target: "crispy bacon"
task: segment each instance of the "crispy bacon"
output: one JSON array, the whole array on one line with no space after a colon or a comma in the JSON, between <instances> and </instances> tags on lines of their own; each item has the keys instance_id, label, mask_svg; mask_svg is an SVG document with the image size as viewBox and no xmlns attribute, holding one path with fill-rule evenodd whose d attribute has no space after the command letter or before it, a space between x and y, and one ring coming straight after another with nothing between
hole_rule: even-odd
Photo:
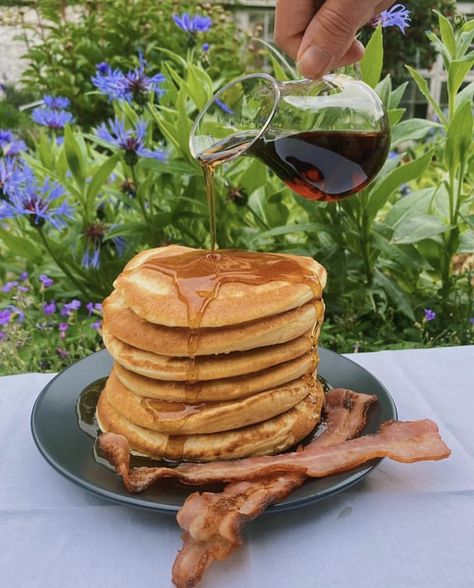
<instances>
[{"instance_id":1,"label":"crispy bacon","mask_svg":"<svg viewBox=\"0 0 474 588\"><path fill-rule=\"evenodd\" d=\"M221 493L203 493L195 492L188 497L177 516L178 523L184 531L183 538L183 548L178 554L173 567L173 583L179 588L191 588L200 581L205 571L214 560L223 560L242 544L240 530L246 523L260 515L269 505L286 497L303 484L307 476L299 473L285 473L268 476L251 481L229 483ZM377 397L364 394L357 394L348 390L338 389L330 392L326 398L326 419L323 433L311 442L311 446L326 447L354 437L360 433L365 426L367 410Z\"/></svg>"},{"instance_id":2,"label":"crispy bacon","mask_svg":"<svg viewBox=\"0 0 474 588\"><path fill-rule=\"evenodd\" d=\"M197 485L214 482L227 482L249 480L275 473L294 472L317 478L347 471L375 458L388 457L396 461L408 463L424 460L437 460L449 457L450 451L439 435L438 428L433 421L427 419L415 421L389 421L382 424L378 433L339 443L329 447L309 446L302 451L269 456L254 457L231 461L194 464L182 464L175 468L161 467L141 467L128 471L124 463L117 460L123 452L117 450L117 435L107 433L102 436L100 446L105 455L115 466L129 492L136 493L143 491L161 478L172 477L186 484Z\"/></svg>"}]
</instances>

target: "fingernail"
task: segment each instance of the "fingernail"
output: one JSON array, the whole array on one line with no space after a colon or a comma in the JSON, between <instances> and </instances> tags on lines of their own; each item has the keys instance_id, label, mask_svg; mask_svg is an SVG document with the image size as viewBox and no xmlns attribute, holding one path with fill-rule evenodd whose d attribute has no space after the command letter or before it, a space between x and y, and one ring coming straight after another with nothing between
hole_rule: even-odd
<instances>
[{"instance_id":1,"label":"fingernail","mask_svg":"<svg viewBox=\"0 0 474 588\"><path fill-rule=\"evenodd\" d=\"M298 60L297 65L298 71L304 76L308 78L315 78L320 76L328 70L333 57L326 51L314 45L309 45Z\"/></svg>"}]
</instances>

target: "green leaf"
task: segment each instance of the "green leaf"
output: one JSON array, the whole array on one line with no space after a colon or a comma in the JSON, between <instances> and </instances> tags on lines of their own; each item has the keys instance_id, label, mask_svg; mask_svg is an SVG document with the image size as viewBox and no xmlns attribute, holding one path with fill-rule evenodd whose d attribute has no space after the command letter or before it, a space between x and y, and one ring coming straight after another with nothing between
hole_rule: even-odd
<instances>
[{"instance_id":1,"label":"green leaf","mask_svg":"<svg viewBox=\"0 0 474 588\"><path fill-rule=\"evenodd\" d=\"M0 238L13 255L23 257L31 261L38 261L38 259L42 257L42 252L38 245L23 237L14 235L9 231L0 227Z\"/></svg>"},{"instance_id":2,"label":"green leaf","mask_svg":"<svg viewBox=\"0 0 474 588\"><path fill-rule=\"evenodd\" d=\"M446 146L446 154L449 170L455 170L457 166L463 163L469 151L472 142L473 118L471 105L466 101L455 113L449 125Z\"/></svg>"},{"instance_id":3,"label":"green leaf","mask_svg":"<svg viewBox=\"0 0 474 588\"><path fill-rule=\"evenodd\" d=\"M81 148L70 126L66 125L64 133L64 145L67 162L72 175L82 190L84 188L85 182L85 164Z\"/></svg>"},{"instance_id":4,"label":"green leaf","mask_svg":"<svg viewBox=\"0 0 474 588\"><path fill-rule=\"evenodd\" d=\"M380 79L383 65L383 39L382 28L379 24L375 30L370 39L366 47L364 56L360 62L361 75L363 81L373 88L375 88Z\"/></svg>"},{"instance_id":5,"label":"green leaf","mask_svg":"<svg viewBox=\"0 0 474 588\"><path fill-rule=\"evenodd\" d=\"M404 108L395 108L397 109L392 109L388 110L388 114L390 126L392 127L398 123L402 118L407 109Z\"/></svg>"},{"instance_id":6,"label":"green leaf","mask_svg":"<svg viewBox=\"0 0 474 588\"><path fill-rule=\"evenodd\" d=\"M401 270L403 271L407 268L411 268L416 271L420 271L424 269L431 269L430 265L421 255L413 245L395 245L376 231L372 233L375 244L385 256L387 260L394 261L399 265Z\"/></svg>"},{"instance_id":7,"label":"green leaf","mask_svg":"<svg viewBox=\"0 0 474 588\"><path fill-rule=\"evenodd\" d=\"M413 118L400 122L392 128L391 143L392 148L396 147L399 144L406 141L415 141L424 138L431 129L436 128L444 128L440 125L430 120Z\"/></svg>"},{"instance_id":8,"label":"green leaf","mask_svg":"<svg viewBox=\"0 0 474 588\"><path fill-rule=\"evenodd\" d=\"M120 225L112 228L108 230L104 238L104 241L110 240L117 237L131 236L135 235L139 236L148 229L144 222L128 222L124 225Z\"/></svg>"},{"instance_id":9,"label":"green leaf","mask_svg":"<svg viewBox=\"0 0 474 588\"><path fill-rule=\"evenodd\" d=\"M185 175L197 175L201 176L202 174L201 166L198 164L194 165L188 161L169 158L165 160L147 159L141 160L139 164L141 168L158 173L163 173Z\"/></svg>"},{"instance_id":10,"label":"green leaf","mask_svg":"<svg viewBox=\"0 0 474 588\"><path fill-rule=\"evenodd\" d=\"M460 235L459 244L457 252L460 253L474 253L474 229L467 229Z\"/></svg>"},{"instance_id":11,"label":"green leaf","mask_svg":"<svg viewBox=\"0 0 474 588\"><path fill-rule=\"evenodd\" d=\"M333 232L330 226L320 223L303 223L301 224L287 225L275 227L267 231L262 232L254 238L254 241L271 237L281 236L289 234L300 233L328 233Z\"/></svg>"},{"instance_id":12,"label":"green leaf","mask_svg":"<svg viewBox=\"0 0 474 588\"><path fill-rule=\"evenodd\" d=\"M394 229L398 224L403 222L411 216L418 216L430 213L432 202L435 195L435 188L425 188L425 189L413 192L399 199L390 209L385 219L385 224Z\"/></svg>"},{"instance_id":13,"label":"green leaf","mask_svg":"<svg viewBox=\"0 0 474 588\"><path fill-rule=\"evenodd\" d=\"M407 218L404 222L397 225L392 238L392 242L398 244L409 244L428 239L452 229L453 227L442 222L437 216L429 215L423 215L415 217Z\"/></svg>"},{"instance_id":14,"label":"green leaf","mask_svg":"<svg viewBox=\"0 0 474 588\"><path fill-rule=\"evenodd\" d=\"M474 94L474 81L468 84L465 88L456 95L455 104L456 109L460 108L465 102L472 103Z\"/></svg>"},{"instance_id":15,"label":"green leaf","mask_svg":"<svg viewBox=\"0 0 474 588\"><path fill-rule=\"evenodd\" d=\"M399 87L392 91L390 97L389 108L397 108L405 92L408 85L408 82L403 82Z\"/></svg>"},{"instance_id":16,"label":"green leaf","mask_svg":"<svg viewBox=\"0 0 474 588\"><path fill-rule=\"evenodd\" d=\"M406 67L417 85L420 91L432 106L438 117L445 127L447 124L447 120L439 105L434 99L430 93L427 81L422 77L420 73L410 66L406 64L405 68Z\"/></svg>"},{"instance_id":17,"label":"green leaf","mask_svg":"<svg viewBox=\"0 0 474 588\"><path fill-rule=\"evenodd\" d=\"M465 78L474 65L474 58L453 60L450 65L448 73L448 91L450 96L454 98L458 91Z\"/></svg>"},{"instance_id":18,"label":"green leaf","mask_svg":"<svg viewBox=\"0 0 474 588\"><path fill-rule=\"evenodd\" d=\"M442 40L452 58L456 57L456 44L453 27L447 18L445 17L439 12L435 10L436 15L437 13L439 26Z\"/></svg>"},{"instance_id":19,"label":"green leaf","mask_svg":"<svg viewBox=\"0 0 474 588\"><path fill-rule=\"evenodd\" d=\"M376 269L374 273L374 279L375 283L382 287L388 295L397 306L399 310L409 318L414 321L415 319L414 313L409 298L402 289L389 278Z\"/></svg>"},{"instance_id":20,"label":"green leaf","mask_svg":"<svg viewBox=\"0 0 474 588\"><path fill-rule=\"evenodd\" d=\"M433 157L433 150L430 150L422 156L408 163L401 165L390 172L384 177L380 179L370 191L366 211L369 218L375 218L376 214L385 204L393 191L402 184L418 178L422 175Z\"/></svg>"},{"instance_id":21,"label":"green leaf","mask_svg":"<svg viewBox=\"0 0 474 588\"><path fill-rule=\"evenodd\" d=\"M119 154L113 155L105 161L94 175L89 185L87 193L87 209L91 214L94 203L95 199L104 184L110 176L120 158Z\"/></svg>"}]
</instances>

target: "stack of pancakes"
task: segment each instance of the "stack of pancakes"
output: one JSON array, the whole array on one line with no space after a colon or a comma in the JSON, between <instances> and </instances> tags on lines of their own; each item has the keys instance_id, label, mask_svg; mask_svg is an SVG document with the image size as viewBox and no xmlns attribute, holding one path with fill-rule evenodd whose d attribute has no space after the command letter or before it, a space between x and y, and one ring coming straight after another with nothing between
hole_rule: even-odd
<instances>
[{"instance_id":1,"label":"stack of pancakes","mask_svg":"<svg viewBox=\"0 0 474 588\"><path fill-rule=\"evenodd\" d=\"M133 452L158 459L205 461L278 453L296 444L315 428L320 418L324 394L315 376L319 329L323 320L324 306L321 295L326 281L325 269L310 258L283 255L279 256L312 277L311 283L297 275L274 276L257 283L243 283L232 279L222 280L212 292L202 292L192 279L185 283L206 301L196 315L189 314L192 301L183 296L182 282L159 266L166 257L178 262L197 250L172 245L143 252L132 259L115 282L115 290L104 302L103 336L105 345L116 362L98 402L97 417L101 431L111 431L126 436ZM233 252L219 252L219 258L232 263ZM224 266L216 269L216 284L225 272ZM249 254L276 258L276 254Z\"/></svg>"}]
</instances>

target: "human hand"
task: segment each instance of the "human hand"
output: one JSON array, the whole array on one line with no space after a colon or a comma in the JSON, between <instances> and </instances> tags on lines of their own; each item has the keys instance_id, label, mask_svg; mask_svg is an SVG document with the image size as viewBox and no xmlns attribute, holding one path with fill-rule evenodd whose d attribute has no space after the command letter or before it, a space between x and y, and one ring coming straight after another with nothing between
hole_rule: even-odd
<instances>
[{"instance_id":1,"label":"human hand","mask_svg":"<svg viewBox=\"0 0 474 588\"><path fill-rule=\"evenodd\" d=\"M296 61L299 72L306 77L313 78L320 76L329 70L356 62L363 56L364 47L355 37L358 30L381 12L394 4L392 0L278 0L276 6L274 35L276 44Z\"/></svg>"}]
</instances>

